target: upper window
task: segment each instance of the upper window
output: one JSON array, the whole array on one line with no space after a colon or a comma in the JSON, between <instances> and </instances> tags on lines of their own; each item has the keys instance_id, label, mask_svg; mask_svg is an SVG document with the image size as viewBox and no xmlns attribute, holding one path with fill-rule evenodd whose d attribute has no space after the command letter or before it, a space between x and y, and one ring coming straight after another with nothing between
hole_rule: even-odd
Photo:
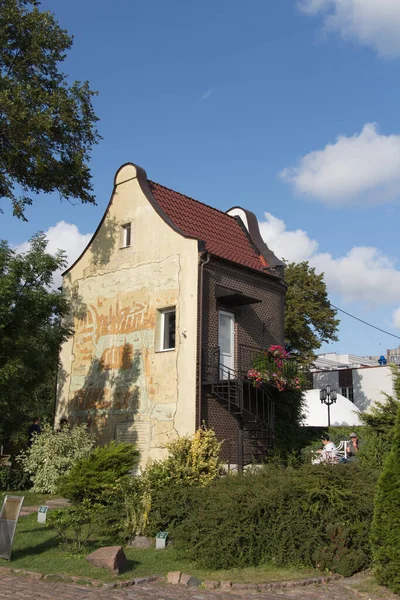
<instances>
[{"instance_id":1,"label":"upper window","mask_svg":"<svg viewBox=\"0 0 400 600\"><path fill-rule=\"evenodd\" d=\"M131 246L132 232L132 228L131 223L127 223L127 224L122 225L121 236L121 246L123 247L127 247Z\"/></svg>"},{"instance_id":2,"label":"upper window","mask_svg":"<svg viewBox=\"0 0 400 600\"><path fill-rule=\"evenodd\" d=\"M159 350L171 350L175 349L176 331L176 308L168 308L160 311L160 325Z\"/></svg>"}]
</instances>

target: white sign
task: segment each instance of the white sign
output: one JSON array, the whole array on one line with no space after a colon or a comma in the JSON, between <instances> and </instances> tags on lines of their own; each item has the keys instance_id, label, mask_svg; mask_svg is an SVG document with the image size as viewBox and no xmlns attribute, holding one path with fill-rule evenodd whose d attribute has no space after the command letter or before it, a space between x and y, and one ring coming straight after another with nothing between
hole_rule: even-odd
<instances>
[{"instance_id":1,"label":"white sign","mask_svg":"<svg viewBox=\"0 0 400 600\"><path fill-rule=\"evenodd\" d=\"M167 541L168 533L169 532L159 532L156 537L156 549L165 549Z\"/></svg>"},{"instance_id":2,"label":"white sign","mask_svg":"<svg viewBox=\"0 0 400 600\"><path fill-rule=\"evenodd\" d=\"M46 506L40 506L38 509L38 523L45 523L46 521L48 508L50 507Z\"/></svg>"}]
</instances>

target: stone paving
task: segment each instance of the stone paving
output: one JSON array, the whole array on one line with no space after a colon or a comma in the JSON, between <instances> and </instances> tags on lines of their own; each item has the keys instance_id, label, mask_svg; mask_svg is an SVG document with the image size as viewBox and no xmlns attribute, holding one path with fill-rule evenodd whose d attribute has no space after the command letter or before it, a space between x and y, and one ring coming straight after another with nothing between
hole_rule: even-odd
<instances>
[{"instance_id":1,"label":"stone paving","mask_svg":"<svg viewBox=\"0 0 400 600\"><path fill-rule=\"evenodd\" d=\"M264 600L288 600L289 598L301 600L351 600L355 599L376 600L396 600L397 597L382 589L375 592L362 592L357 589L364 582L362 577L342 580L320 585L315 584L309 586L290 589L281 589L276 593L257 591L253 589L225 591L220 589L211 591L177 585L170 585L160 582L124 588L112 589L68 584L63 582L52 583L22 576L2 573L0 577L0 600L12 600L131 600L236 600L245 598Z\"/></svg>"}]
</instances>

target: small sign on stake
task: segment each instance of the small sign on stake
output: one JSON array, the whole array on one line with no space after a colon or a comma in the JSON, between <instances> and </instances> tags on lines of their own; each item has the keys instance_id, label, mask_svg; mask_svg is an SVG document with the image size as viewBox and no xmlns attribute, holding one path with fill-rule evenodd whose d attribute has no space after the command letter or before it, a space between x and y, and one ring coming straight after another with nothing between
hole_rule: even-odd
<instances>
[{"instance_id":1,"label":"small sign on stake","mask_svg":"<svg viewBox=\"0 0 400 600\"><path fill-rule=\"evenodd\" d=\"M156 537L156 549L165 549L167 542L168 532L159 532Z\"/></svg>"},{"instance_id":2,"label":"small sign on stake","mask_svg":"<svg viewBox=\"0 0 400 600\"><path fill-rule=\"evenodd\" d=\"M45 523L46 521L48 508L50 507L46 506L40 506L38 509L38 523Z\"/></svg>"}]
</instances>

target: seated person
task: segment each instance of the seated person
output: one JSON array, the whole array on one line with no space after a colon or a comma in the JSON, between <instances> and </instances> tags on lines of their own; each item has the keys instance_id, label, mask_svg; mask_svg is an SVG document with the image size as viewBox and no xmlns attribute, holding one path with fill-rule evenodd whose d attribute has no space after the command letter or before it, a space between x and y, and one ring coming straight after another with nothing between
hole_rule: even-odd
<instances>
[{"instance_id":1,"label":"seated person","mask_svg":"<svg viewBox=\"0 0 400 600\"><path fill-rule=\"evenodd\" d=\"M350 434L350 442L346 444L346 457L342 459L341 458L341 462L351 462L357 460L357 456L356 456L359 450L359 445L360 443L358 438L357 433L354 432Z\"/></svg>"},{"instance_id":2,"label":"seated person","mask_svg":"<svg viewBox=\"0 0 400 600\"><path fill-rule=\"evenodd\" d=\"M321 439L324 446L324 448L316 451L321 455L312 460L312 464L318 464L322 462L335 462L335 458L337 457L337 449L334 443L330 440L329 435L323 435Z\"/></svg>"}]
</instances>

